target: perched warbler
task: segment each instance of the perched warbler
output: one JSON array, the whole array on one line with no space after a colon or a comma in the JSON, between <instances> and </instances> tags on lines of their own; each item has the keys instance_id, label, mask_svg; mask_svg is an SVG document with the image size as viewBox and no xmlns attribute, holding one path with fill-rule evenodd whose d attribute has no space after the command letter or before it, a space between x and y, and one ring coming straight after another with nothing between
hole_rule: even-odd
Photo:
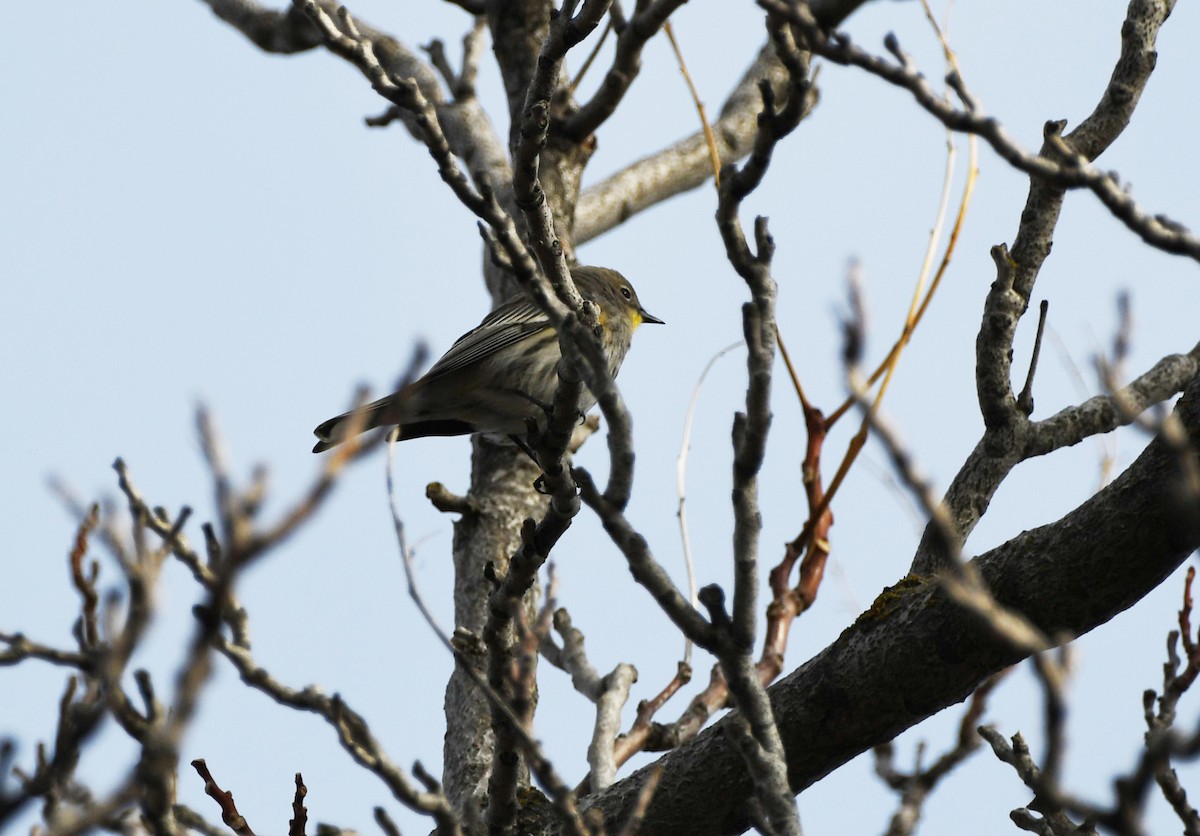
<instances>
[{"instance_id":1,"label":"perched warbler","mask_svg":"<svg viewBox=\"0 0 1200 836\"><path fill-rule=\"evenodd\" d=\"M319 440L312 452L322 452L346 440L352 428L360 433L379 426L399 425L401 440L430 436L450 436L477 432L521 438L527 432L527 419L542 417L551 404L558 384L557 367L561 355L557 335L545 314L528 299L519 298L497 307L476 327L459 338L425 375L397 392L358 409L327 420L313 430ZM615 270L579 265L570 272L580 294L598 306L603 345L610 373L615 376L630 346L633 331L643 322L661 324L661 320L644 310L631 284ZM579 407L586 412L595 402L594 397L585 387Z\"/></svg>"}]
</instances>

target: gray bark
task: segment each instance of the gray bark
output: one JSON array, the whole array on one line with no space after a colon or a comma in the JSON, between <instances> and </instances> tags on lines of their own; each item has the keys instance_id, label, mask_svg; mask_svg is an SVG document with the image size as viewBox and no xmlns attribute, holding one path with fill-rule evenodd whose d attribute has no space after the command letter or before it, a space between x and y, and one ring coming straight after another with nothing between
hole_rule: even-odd
<instances>
[{"instance_id":1,"label":"gray bark","mask_svg":"<svg viewBox=\"0 0 1200 836\"><path fill-rule=\"evenodd\" d=\"M870 747L887 741L935 713L966 698L988 676L1022 659L1021 655L967 611L950 600L935 579L910 575L891 587L831 645L768 690L786 749L791 785L798 793ZM1200 546L1200 503L1184 491L1179 458L1162 440L1155 440L1117 480L1061 520L1021 534L974 561L999 603L1021 612L1045 633L1060 640L1086 633L1138 602ZM726 718L665 757L663 776L646 816L643 833L694 835L740 833L749 826L745 803L754 793L742 759L725 734ZM648 771L644 768L584 804L600 811L611 824L629 817ZM1187 429L1192 456L1200 463L1200 379L1196 377L1175 410ZM555 833L554 824L524 829L528 833Z\"/></svg>"}]
</instances>

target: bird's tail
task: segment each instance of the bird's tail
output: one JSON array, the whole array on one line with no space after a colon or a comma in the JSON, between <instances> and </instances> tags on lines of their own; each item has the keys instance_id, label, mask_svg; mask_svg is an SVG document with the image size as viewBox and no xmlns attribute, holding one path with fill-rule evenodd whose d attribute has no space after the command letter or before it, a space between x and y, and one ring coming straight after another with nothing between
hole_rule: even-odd
<instances>
[{"instance_id":1,"label":"bird's tail","mask_svg":"<svg viewBox=\"0 0 1200 836\"><path fill-rule=\"evenodd\" d=\"M398 423L394 415L397 395L391 395L359 408L337 416L322 423L314 429L314 435L319 439L313 449L313 453L319 453L336 446L354 436L386 424Z\"/></svg>"}]
</instances>

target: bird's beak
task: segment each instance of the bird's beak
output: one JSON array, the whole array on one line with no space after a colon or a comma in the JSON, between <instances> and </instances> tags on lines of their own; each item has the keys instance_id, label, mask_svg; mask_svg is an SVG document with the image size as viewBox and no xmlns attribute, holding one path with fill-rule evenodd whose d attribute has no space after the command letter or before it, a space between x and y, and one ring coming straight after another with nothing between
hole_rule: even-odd
<instances>
[{"instance_id":1,"label":"bird's beak","mask_svg":"<svg viewBox=\"0 0 1200 836\"><path fill-rule=\"evenodd\" d=\"M649 313L643 309L639 311L643 323L658 324L665 324L665 322L659 318Z\"/></svg>"}]
</instances>

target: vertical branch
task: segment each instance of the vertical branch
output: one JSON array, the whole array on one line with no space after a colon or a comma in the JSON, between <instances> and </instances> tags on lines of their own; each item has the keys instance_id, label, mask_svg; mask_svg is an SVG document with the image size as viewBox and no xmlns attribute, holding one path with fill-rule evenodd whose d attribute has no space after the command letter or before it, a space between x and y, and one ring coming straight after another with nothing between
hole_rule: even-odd
<instances>
[{"instance_id":1,"label":"vertical branch","mask_svg":"<svg viewBox=\"0 0 1200 836\"><path fill-rule=\"evenodd\" d=\"M586 0L576 15L577 0L565 0L560 11L550 13L550 25L525 92L523 117L513 122L517 132L513 156L513 198L525 218L531 247L555 292L557 304L544 306L558 332L561 356L549 430L540 441L538 453L550 502L543 520L536 526L530 518L522 527L522 543L504 572L495 574L496 586L490 597L484 634L490 685L509 703L521 693L527 691L525 722L532 721L534 688L515 689L511 672L516 662L514 620L550 551L572 521L580 506L575 481L565 461L584 380L608 378L608 389L613 388L606 359L594 330L600 325L596 305L583 302L571 278L567 260L569 241L556 230L553 206L541 182L542 153L546 146L553 101L563 81L562 61L567 51L592 32L606 13L612 0ZM505 721L495 706L492 712L495 746L488 788L488 819L491 830L505 833L514 826L522 767L517 727ZM533 677L536 653L529 664L528 677ZM511 102L513 77L506 73ZM603 388L592 384L590 389L599 396Z\"/></svg>"},{"instance_id":2,"label":"vertical branch","mask_svg":"<svg viewBox=\"0 0 1200 836\"><path fill-rule=\"evenodd\" d=\"M752 300L743 307L743 330L747 348L748 383L745 412L736 415L733 428L734 584L733 611L718 650L719 661L746 722L746 734L739 723L731 725L736 743L753 777L762 815L772 830L781 833L801 832L794 799L788 781L784 750L769 701L751 656L755 640L758 575L758 540L762 522L758 506L758 473L763 460L770 421L770 394L776 343L775 298L777 289L770 270L775 247L765 217L756 218L753 250L747 241L738 216L742 201L763 181L775 144L794 129L807 110L809 89L807 56L799 51L782 19L768 16L768 31L789 76L786 101L777 108L773 89L766 81L760 85L763 104L752 154L741 170L728 165L720 178L717 222L731 263L747 284ZM711 592L702 598L718 628L723 623Z\"/></svg>"}]
</instances>

